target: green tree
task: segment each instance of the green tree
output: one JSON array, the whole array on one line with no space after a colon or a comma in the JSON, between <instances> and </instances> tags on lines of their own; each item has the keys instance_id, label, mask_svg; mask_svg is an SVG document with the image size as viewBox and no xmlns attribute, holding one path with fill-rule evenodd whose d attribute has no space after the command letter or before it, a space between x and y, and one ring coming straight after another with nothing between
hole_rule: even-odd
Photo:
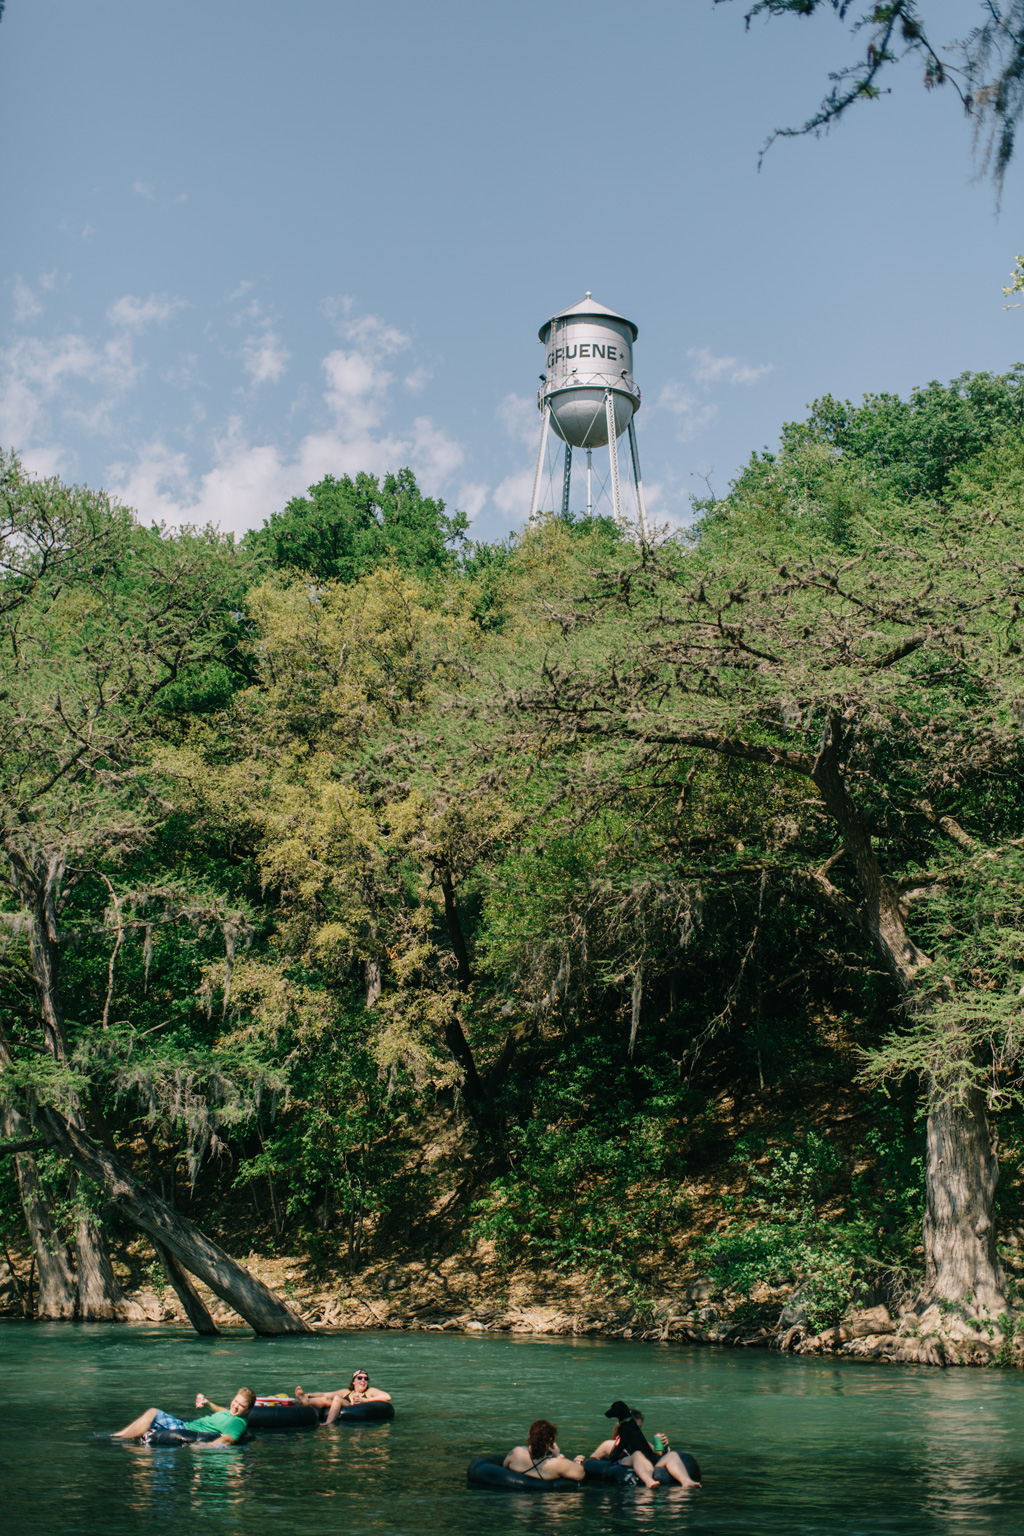
<instances>
[{"instance_id":1,"label":"green tree","mask_svg":"<svg viewBox=\"0 0 1024 1536\"><path fill-rule=\"evenodd\" d=\"M321 581L354 581L380 567L389 565L407 573L428 576L452 568L469 522L463 512L447 513L444 502L422 496L411 469L405 468L382 479L363 473L338 479L329 475L309 489L308 497L295 497L260 529L247 535L244 547L273 569L299 571Z\"/></svg>"},{"instance_id":2,"label":"green tree","mask_svg":"<svg viewBox=\"0 0 1024 1536\"><path fill-rule=\"evenodd\" d=\"M1014 944L1006 924L968 960L930 926L928 951L915 913L950 882L969 893L978 880L972 862L1007 861L1009 842L1019 834L1020 701L1024 687L1016 629L1021 601L1021 444L1011 433L990 446L999 470L983 455L939 501L872 494L867 467L814 440L757 466L706 517L693 542L675 540L593 577L581 568L542 656L525 647L519 673L506 672L502 711L519 732L514 749L550 761L557 750L571 783L590 778L604 804L644 784L677 794L703 756L759 766L770 780L805 789L791 807L796 829L780 852L763 823L753 858L766 870L786 866L850 925L862 944L862 965L883 964L901 1000L885 1070L924 1074L928 1109L925 1299L992 1315L1005 1309L991 1207L997 1174L985 1109L994 1060L1013 1073L1020 978L1008 979ZM980 1009L973 991L992 984L1001 1008ZM836 488L859 491L836 524Z\"/></svg>"},{"instance_id":3,"label":"green tree","mask_svg":"<svg viewBox=\"0 0 1024 1536\"><path fill-rule=\"evenodd\" d=\"M302 1331L300 1319L185 1220L135 1180L109 1144L98 1096L74 1055L62 976L69 900L84 881L110 883L110 876L153 839L167 812L153 764L154 735L162 722L161 695L221 659L238 597L237 563L232 544L211 531L170 536L139 526L131 512L88 490L28 480L13 459L0 460L0 519L5 577L0 586L4 664L0 709L0 878L10 906L0 917L7 929L26 941L35 995L35 1019L50 1066L40 1069L30 1040L16 1064L6 1039L0 1040L5 1096L15 1090L55 1148L171 1255L172 1278L188 1293L179 1265L199 1274L264 1331ZM87 1212L77 1236L80 1308L84 1316L102 1316L120 1301L104 1247ZM111 989L122 929L119 919L109 972ZM106 1005L98 1026L109 1026Z\"/></svg>"}]
</instances>

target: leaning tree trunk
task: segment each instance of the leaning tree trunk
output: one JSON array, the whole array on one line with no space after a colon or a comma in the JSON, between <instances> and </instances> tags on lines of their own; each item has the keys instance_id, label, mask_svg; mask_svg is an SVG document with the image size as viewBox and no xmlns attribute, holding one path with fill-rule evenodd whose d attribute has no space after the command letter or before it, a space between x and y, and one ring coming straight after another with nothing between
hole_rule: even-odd
<instances>
[{"instance_id":1,"label":"leaning tree trunk","mask_svg":"<svg viewBox=\"0 0 1024 1536\"><path fill-rule=\"evenodd\" d=\"M926 1215L923 1229L926 1275L921 1302L940 1301L959 1307L969 1315L1000 1316L1006 1313L1005 1280L996 1252L993 1196L999 1174L982 1094L971 1088L963 1105L934 1098L929 1107L926 1171ZM824 867L813 877L839 911L844 911L870 940L902 994L908 1014L918 1010L915 981L932 962L915 944L906 927L899 891L881 869L866 822L848 790L844 766L853 741L856 720L831 713L822 747L809 774L842 836L840 854L852 863L863 899L859 908L830 884ZM935 1051L948 1059L963 1051L953 1029L936 1035Z\"/></svg>"},{"instance_id":2,"label":"leaning tree trunk","mask_svg":"<svg viewBox=\"0 0 1024 1536\"><path fill-rule=\"evenodd\" d=\"M35 1157L30 1151L16 1155L15 1162L20 1196L36 1260L38 1291L36 1315L39 1320L69 1320L75 1317L78 1307L78 1290L74 1268L66 1241L58 1226L40 1178ZM28 1139L30 1128L22 1116L10 1106L0 1106L0 1120L5 1140L16 1141Z\"/></svg>"},{"instance_id":3,"label":"leaning tree trunk","mask_svg":"<svg viewBox=\"0 0 1024 1536\"><path fill-rule=\"evenodd\" d=\"M128 1168L117 1155L95 1142L79 1127L49 1107L39 1107L36 1121L51 1142L78 1170L99 1185L120 1211L244 1318L257 1334L270 1336L314 1331L287 1302L270 1290L178 1213L174 1211L145 1186L136 1182Z\"/></svg>"},{"instance_id":4,"label":"leaning tree trunk","mask_svg":"<svg viewBox=\"0 0 1024 1536\"><path fill-rule=\"evenodd\" d=\"M36 849L29 853L24 850L8 850L15 886L28 920L29 947L35 990L47 1048L57 1062L67 1061L67 1039L59 984L60 942L58 910L66 863L63 854ZM75 1243L78 1271L78 1314L83 1321L140 1320L145 1316L138 1304L127 1300L114 1274L106 1238L97 1222L87 1213L78 1222ZM85 1119L76 1095L71 1095L69 1117L84 1130Z\"/></svg>"},{"instance_id":5,"label":"leaning tree trunk","mask_svg":"<svg viewBox=\"0 0 1024 1536\"><path fill-rule=\"evenodd\" d=\"M980 1319L995 1319L1005 1314L1004 1276L997 1253L992 1201L999 1176L982 1092L970 1089L965 1106L939 1103L929 1112L927 1130L927 1200L924 1228L926 1263L924 1302L953 1304Z\"/></svg>"},{"instance_id":6,"label":"leaning tree trunk","mask_svg":"<svg viewBox=\"0 0 1024 1536\"><path fill-rule=\"evenodd\" d=\"M170 1251L159 1240L153 1239L153 1247L164 1268L166 1274L190 1322L197 1333L204 1336L219 1336L220 1331L205 1304L193 1286L187 1272Z\"/></svg>"}]
</instances>

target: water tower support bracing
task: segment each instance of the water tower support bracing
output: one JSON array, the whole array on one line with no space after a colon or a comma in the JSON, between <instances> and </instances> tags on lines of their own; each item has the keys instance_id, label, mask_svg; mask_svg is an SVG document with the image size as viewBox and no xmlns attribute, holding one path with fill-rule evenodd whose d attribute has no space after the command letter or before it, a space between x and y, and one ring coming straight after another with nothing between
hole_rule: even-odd
<instances>
[{"instance_id":1,"label":"water tower support bracing","mask_svg":"<svg viewBox=\"0 0 1024 1536\"><path fill-rule=\"evenodd\" d=\"M565 444L562 498L562 513L564 517L569 511L572 456L572 449L570 443Z\"/></svg>"},{"instance_id":2,"label":"water tower support bracing","mask_svg":"<svg viewBox=\"0 0 1024 1536\"><path fill-rule=\"evenodd\" d=\"M592 471L592 451L589 447L586 449L587 461L587 513L588 519L593 517Z\"/></svg>"},{"instance_id":3,"label":"water tower support bracing","mask_svg":"<svg viewBox=\"0 0 1024 1536\"><path fill-rule=\"evenodd\" d=\"M642 537L644 544L649 543L649 534L639 461L637 443L634 422L631 416L628 425L628 433L632 462Z\"/></svg>"},{"instance_id":4,"label":"water tower support bracing","mask_svg":"<svg viewBox=\"0 0 1024 1536\"><path fill-rule=\"evenodd\" d=\"M542 475L545 458L550 422L550 406L545 402L542 415L542 423L539 449L536 464L530 510L530 518L537 516Z\"/></svg>"},{"instance_id":5,"label":"water tower support bracing","mask_svg":"<svg viewBox=\"0 0 1024 1536\"><path fill-rule=\"evenodd\" d=\"M614 398L611 390L605 390L605 405L611 472L613 505L614 515L617 521L622 522L621 502Z\"/></svg>"}]
</instances>

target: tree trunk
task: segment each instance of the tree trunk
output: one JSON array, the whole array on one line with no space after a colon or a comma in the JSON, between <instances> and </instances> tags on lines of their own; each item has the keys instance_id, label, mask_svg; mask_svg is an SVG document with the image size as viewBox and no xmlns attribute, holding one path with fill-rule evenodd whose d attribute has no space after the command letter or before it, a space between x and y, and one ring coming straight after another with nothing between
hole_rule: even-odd
<instances>
[{"instance_id":1,"label":"tree trunk","mask_svg":"<svg viewBox=\"0 0 1024 1536\"><path fill-rule=\"evenodd\" d=\"M54 1059L61 1063L67 1060L67 1041L59 982L60 938L58 912L65 871L64 854L8 850L16 889L28 919L29 945L35 991L47 1046ZM86 1216L79 1221L75 1244L78 1264L79 1317L84 1321L142 1320L143 1310L125 1297L114 1274L105 1237L93 1218ZM84 1130L85 1120L77 1096L71 1095L69 1119Z\"/></svg>"},{"instance_id":2,"label":"tree trunk","mask_svg":"<svg viewBox=\"0 0 1024 1536\"><path fill-rule=\"evenodd\" d=\"M202 1336L219 1336L220 1331L205 1304L193 1286L188 1274L169 1250L157 1240L153 1238L153 1247L164 1268L170 1283L195 1331Z\"/></svg>"},{"instance_id":3,"label":"tree trunk","mask_svg":"<svg viewBox=\"0 0 1024 1536\"><path fill-rule=\"evenodd\" d=\"M35 1157L32 1153L21 1153L15 1159L20 1195L34 1252L39 1281L37 1317L41 1320L69 1320L75 1317L78 1305L78 1291L74 1268L66 1241L58 1226L40 1178ZM2 1106L0 1115L5 1140L26 1140L30 1129L23 1117L11 1107Z\"/></svg>"},{"instance_id":4,"label":"tree trunk","mask_svg":"<svg viewBox=\"0 0 1024 1536\"><path fill-rule=\"evenodd\" d=\"M454 1013L450 1013L445 1024L445 1039L448 1049L464 1071L463 1088L467 1103L474 1114L489 1122L494 1120L494 1109L478 1070L471 1046L467 1040L460 1021ZM453 952L456 960L456 972L460 989L465 993L469 989L471 978L468 950L458 908L451 872L445 864L437 868L445 905L446 921Z\"/></svg>"},{"instance_id":5,"label":"tree trunk","mask_svg":"<svg viewBox=\"0 0 1024 1536\"><path fill-rule=\"evenodd\" d=\"M926 1170L926 1214L923 1231L926 1273L924 1297L997 1317L1005 1314L1004 1276L996 1253L993 1199L999 1174L982 1094L971 1088L964 1104L932 1102L929 1109ZM931 961L915 944L907 931L896 886L885 875L877 859L869 829L847 786L844 765L854 742L855 723L852 712L845 718L833 712L810 775L841 835L844 852L854 868L863 899L861 907L849 914L870 940L899 989L909 1013L917 1009L913 982ZM840 910L854 907L819 871L815 878ZM957 1053L958 1043L949 1033L935 1040L935 1053Z\"/></svg>"},{"instance_id":6,"label":"tree trunk","mask_svg":"<svg viewBox=\"0 0 1024 1536\"><path fill-rule=\"evenodd\" d=\"M930 1110L927 1127L927 1202L924 1226L926 1264L923 1303L954 1304L978 1319L995 1319L1005 1314L1004 1277L997 1253L992 1201L999 1176L982 1092L972 1088L965 1106L938 1104Z\"/></svg>"},{"instance_id":7,"label":"tree trunk","mask_svg":"<svg viewBox=\"0 0 1024 1536\"><path fill-rule=\"evenodd\" d=\"M82 1321L142 1321L145 1317L143 1309L125 1296L114 1273L105 1236L95 1219L86 1213L79 1220L75 1243L78 1276L79 1316Z\"/></svg>"},{"instance_id":8,"label":"tree trunk","mask_svg":"<svg viewBox=\"0 0 1024 1536\"><path fill-rule=\"evenodd\" d=\"M135 1182L129 1169L116 1154L96 1143L80 1128L49 1107L38 1108L38 1122L54 1146L75 1165L77 1169L103 1188L108 1198L151 1239L156 1239L187 1269L244 1318L257 1334L269 1336L313 1331L292 1307L253 1276L177 1212L173 1211L148 1188Z\"/></svg>"}]
</instances>

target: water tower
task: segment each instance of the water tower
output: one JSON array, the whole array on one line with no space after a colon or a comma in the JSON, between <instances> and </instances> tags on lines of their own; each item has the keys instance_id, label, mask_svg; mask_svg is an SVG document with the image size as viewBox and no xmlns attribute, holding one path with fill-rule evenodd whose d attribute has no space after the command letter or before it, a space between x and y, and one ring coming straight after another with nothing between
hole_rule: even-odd
<instances>
[{"instance_id":1,"label":"water tower","mask_svg":"<svg viewBox=\"0 0 1024 1536\"><path fill-rule=\"evenodd\" d=\"M593 512L592 450L609 447L611 497L615 518L623 520L617 439L625 432L628 436L638 516L644 541L649 537L634 422L642 396L632 377L632 346L638 335L637 325L593 300L589 291L582 301L548 319L540 329L539 338L546 348L545 366L537 403L543 419L529 516L534 517L539 509L544 465L551 428L565 445L562 479L562 512L568 513L574 447L586 451L588 516Z\"/></svg>"}]
</instances>

